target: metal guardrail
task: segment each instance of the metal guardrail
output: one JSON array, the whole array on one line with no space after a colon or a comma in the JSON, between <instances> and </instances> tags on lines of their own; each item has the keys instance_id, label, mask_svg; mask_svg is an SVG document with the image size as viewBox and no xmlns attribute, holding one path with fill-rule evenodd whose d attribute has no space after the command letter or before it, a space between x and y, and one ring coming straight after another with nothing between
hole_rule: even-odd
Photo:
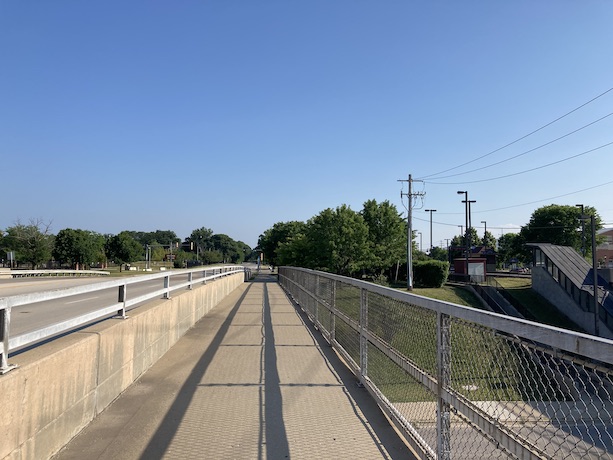
<instances>
[{"instance_id":1,"label":"metal guardrail","mask_svg":"<svg viewBox=\"0 0 613 460\"><path fill-rule=\"evenodd\" d=\"M124 278L58 290L37 292L0 298L0 375L16 367L8 364L8 356L10 351L74 329L98 319L114 315L114 317L127 318L126 312L128 308L141 302L160 297L169 298L172 292L184 288L191 289L194 284L203 283L236 273L245 273L246 280L250 275L250 270L242 266L223 266L176 271L168 271L152 274ZM27 333L12 337L10 333L11 312L14 307L104 290L111 288L118 288L118 298L117 302L91 312ZM128 286L159 279L163 282L163 287L133 298L127 298ZM187 280L172 284L170 279L178 277L184 278L187 274Z\"/></svg>"},{"instance_id":2,"label":"metal guardrail","mask_svg":"<svg viewBox=\"0 0 613 460\"><path fill-rule=\"evenodd\" d=\"M343 357L362 383L422 458L441 459L475 459L506 458L533 459L613 459L613 341L544 325L526 320L461 306L326 273L303 269L280 267L279 282L308 315L330 343Z\"/></svg>"},{"instance_id":3,"label":"metal guardrail","mask_svg":"<svg viewBox=\"0 0 613 460\"><path fill-rule=\"evenodd\" d=\"M75 270L65 269L33 270L18 270L12 269L2 273L3 275L15 278L20 277L32 277L55 276L68 276L72 277L77 276L77 277L86 276L109 276L111 272L99 270Z\"/></svg>"}]
</instances>

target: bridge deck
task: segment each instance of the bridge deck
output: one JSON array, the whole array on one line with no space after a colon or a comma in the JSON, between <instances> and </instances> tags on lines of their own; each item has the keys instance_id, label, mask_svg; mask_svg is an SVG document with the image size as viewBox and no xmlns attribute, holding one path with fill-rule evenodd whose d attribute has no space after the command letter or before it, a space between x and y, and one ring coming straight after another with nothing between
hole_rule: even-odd
<instances>
[{"instance_id":1,"label":"bridge deck","mask_svg":"<svg viewBox=\"0 0 613 460\"><path fill-rule=\"evenodd\" d=\"M356 379L341 363L331 349L314 334L299 311L292 305L274 278L268 275L259 275L254 282L246 283L235 291L185 335L171 350L58 454L55 460L78 459L251 459L380 458L401 459L414 458L365 391L355 385Z\"/></svg>"}]
</instances>

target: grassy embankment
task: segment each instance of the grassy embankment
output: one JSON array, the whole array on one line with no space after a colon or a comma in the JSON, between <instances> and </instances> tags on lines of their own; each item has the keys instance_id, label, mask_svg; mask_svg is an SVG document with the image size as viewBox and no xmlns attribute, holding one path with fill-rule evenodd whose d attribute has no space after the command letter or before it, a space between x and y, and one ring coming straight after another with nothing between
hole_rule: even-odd
<instances>
[{"instance_id":1,"label":"grassy embankment","mask_svg":"<svg viewBox=\"0 0 613 460\"><path fill-rule=\"evenodd\" d=\"M451 342L452 348L452 379L454 388L472 400L554 400L563 398L562 394L541 381L540 371L526 350L485 329L461 321L453 323ZM409 310L394 302L388 302L381 299L377 303L378 308L369 313L369 320L376 334L430 375L436 375L436 316L425 310L409 306ZM433 395L372 346L369 350L369 375L381 390L392 402L404 402L433 401ZM565 318L558 314L552 306L532 290L529 279L507 279L501 283L519 300L529 306L534 315L546 323L564 327ZM482 308L481 302L470 291L454 286L445 286L438 289L413 289L414 294L476 308ZM357 300L357 293L344 292L343 300L337 299L337 305L351 316L357 314L353 307ZM337 337L352 336L351 332L337 322ZM350 353L359 361L359 350L350 346ZM532 383L526 386L526 380Z\"/></svg>"}]
</instances>

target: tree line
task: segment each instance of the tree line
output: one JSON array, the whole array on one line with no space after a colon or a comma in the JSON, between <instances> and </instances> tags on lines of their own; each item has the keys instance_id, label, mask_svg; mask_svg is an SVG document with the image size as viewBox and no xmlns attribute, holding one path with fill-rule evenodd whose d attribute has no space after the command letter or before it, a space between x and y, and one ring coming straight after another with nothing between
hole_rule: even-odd
<instances>
[{"instance_id":1,"label":"tree line","mask_svg":"<svg viewBox=\"0 0 613 460\"><path fill-rule=\"evenodd\" d=\"M86 269L94 266L103 267L110 262L120 266L148 259L154 262L171 261L176 268L199 264L238 263L256 258L258 254L246 244L240 241L236 241L224 234L215 234L211 229L204 227L194 230L183 242L172 230L157 230L153 232L133 231L123 231L117 234L102 234L94 231L66 228L53 235L49 223L31 219L27 225L20 222L0 232L0 251L7 256L2 259L3 265L17 266L26 265L33 269L42 266L53 265L78 269Z\"/></svg>"},{"instance_id":2,"label":"tree line","mask_svg":"<svg viewBox=\"0 0 613 460\"><path fill-rule=\"evenodd\" d=\"M362 210L356 212L346 205L326 209L305 222L298 221L278 222L261 234L258 240L258 247L268 264L296 266L330 272L347 276L364 276L382 280L406 277L406 247L407 223L395 206L387 201L378 204L375 199L364 202ZM427 254L417 250L414 233L412 247L415 261L432 259L448 262L465 255L466 239L468 237L472 247L483 246L497 252L498 265L515 261L529 265L532 258L531 251L525 243L548 243L573 247L587 257L591 257L591 232L589 220L583 230L581 216L595 216L596 229L602 228L601 220L594 207L585 206L582 211L579 207L553 204L535 210L527 224L520 229L519 233L508 233L497 239L488 231L481 238L474 227L469 228L464 235L454 236L448 249L435 247Z\"/></svg>"}]
</instances>

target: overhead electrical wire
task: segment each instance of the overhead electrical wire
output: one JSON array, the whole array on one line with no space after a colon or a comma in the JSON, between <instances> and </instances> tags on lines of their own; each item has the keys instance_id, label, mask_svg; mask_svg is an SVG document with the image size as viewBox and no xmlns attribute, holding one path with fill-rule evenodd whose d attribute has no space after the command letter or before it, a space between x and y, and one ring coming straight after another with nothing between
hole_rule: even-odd
<instances>
[{"instance_id":1,"label":"overhead electrical wire","mask_svg":"<svg viewBox=\"0 0 613 460\"><path fill-rule=\"evenodd\" d=\"M440 175L475 162L493 154L518 142L538 132L559 121L589 104L595 101L613 90L613 86L607 90L563 115L529 133L514 140L488 153L469 161L445 170L422 177L419 179L425 179Z\"/></svg>"},{"instance_id":2,"label":"overhead electrical wire","mask_svg":"<svg viewBox=\"0 0 613 460\"><path fill-rule=\"evenodd\" d=\"M496 177L490 178L471 181L453 182L428 182L429 184L442 185L452 185L469 184L485 182L492 181L515 176L541 169L561 163L587 154L598 150L608 146L613 145L613 141L606 144L600 146L566 158L550 163L518 172Z\"/></svg>"},{"instance_id":3,"label":"overhead electrical wire","mask_svg":"<svg viewBox=\"0 0 613 460\"><path fill-rule=\"evenodd\" d=\"M523 203L519 204L479 211L475 211L474 214L478 214L482 213L499 211L508 209L518 207L526 206L559 198L572 195L590 190L608 185L613 184L613 181L609 181L604 183L567 193L555 196ZM454 223L453 224L449 223L432 221L438 225L451 226L459 226ZM464 214L463 212L449 213L440 212L437 214L444 215L457 215ZM425 222L429 222L429 219L423 219L415 216L414 219L419 220ZM490 227L493 228L504 228L502 227Z\"/></svg>"},{"instance_id":4,"label":"overhead electrical wire","mask_svg":"<svg viewBox=\"0 0 613 460\"><path fill-rule=\"evenodd\" d=\"M535 151L556 142L580 131L611 116L613 115L613 112L612 112L600 118L577 129L557 138L531 149L524 152L500 161L468 171L435 178L435 180L445 179L446 178L455 177L475 172L495 166L504 163L522 156Z\"/></svg>"}]
</instances>

